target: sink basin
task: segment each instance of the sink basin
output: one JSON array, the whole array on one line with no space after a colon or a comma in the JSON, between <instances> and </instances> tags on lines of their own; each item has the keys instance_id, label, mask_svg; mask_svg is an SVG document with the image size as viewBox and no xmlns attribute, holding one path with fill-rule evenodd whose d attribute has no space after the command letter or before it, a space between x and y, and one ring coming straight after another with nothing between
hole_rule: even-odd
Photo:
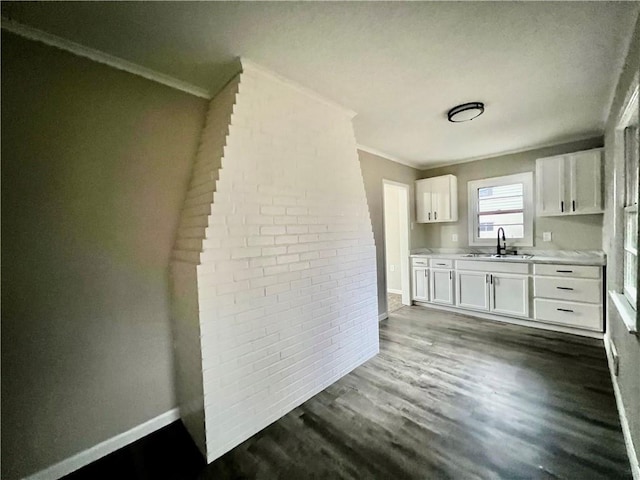
<instances>
[{"instance_id":1,"label":"sink basin","mask_svg":"<svg viewBox=\"0 0 640 480\"><path fill-rule=\"evenodd\" d=\"M517 260L529 259L533 257L533 255L524 254L520 255L502 255L494 254L476 253L464 254L463 257L478 258L483 258L506 259L519 259Z\"/></svg>"}]
</instances>

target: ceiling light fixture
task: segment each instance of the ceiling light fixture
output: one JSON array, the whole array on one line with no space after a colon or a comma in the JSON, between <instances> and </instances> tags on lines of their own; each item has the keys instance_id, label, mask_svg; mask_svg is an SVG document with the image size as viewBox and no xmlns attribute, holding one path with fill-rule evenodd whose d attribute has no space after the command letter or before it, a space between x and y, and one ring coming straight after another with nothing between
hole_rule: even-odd
<instances>
[{"instance_id":1,"label":"ceiling light fixture","mask_svg":"<svg viewBox=\"0 0 640 480\"><path fill-rule=\"evenodd\" d=\"M449 110L447 115L450 122L456 123L468 121L472 120L477 117L481 115L484 111L484 104L480 102L472 102L459 105Z\"/></svg>"}]
</instances>

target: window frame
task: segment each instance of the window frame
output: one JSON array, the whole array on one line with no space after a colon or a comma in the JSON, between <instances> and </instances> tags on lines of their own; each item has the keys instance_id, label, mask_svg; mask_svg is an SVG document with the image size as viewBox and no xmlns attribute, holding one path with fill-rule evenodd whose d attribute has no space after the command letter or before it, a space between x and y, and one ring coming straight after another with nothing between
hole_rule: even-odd
<instances>
[{"instance_id":1,"label":"window frame","mask_svg":"<svg viewBox=\"0 0 640 480\"><path fill-rule=\"evenodd\" d=\"M638 118L638 86L636 85L635 90L628 102L625 112L622 117L618 125L618 130L621 135L617 138L622 140L622 154L623 190L622 196L623 200L620 206L620 216L622 220L622 247L620 253L622 260L622 293L632 309L637 312L638 300L637 296L638 278L638 251L628 247L628 239L627 218L629 214L635 215L636 229L635 235L637 242L638 228L638 217L637 190L634 204L630 204L627 175L628 169L627 142L625 136L625 132L628 127L634 126L633 118L635 118L636 129L639 125ZM636 283L634 291L630 290L627 284L627 267L626 254L628 253L636 257L636 268L635 277ZM639 160L636 154L636 162Z\"/></svg>"},{"instance_id":2,"label":"window frame","mask_svg":"<svg viewBox=\"0 0 640 480\"><path fill-rule=\"evenodd\" d=\"M640 86L639 75L636 74L629 89L615 128L613 143L613 203L612 207L613 223L613 237L611 241L612 248L609 253L610 264L612 258L615 265L612 286L609 295L621 319L630 333L640 335L640 320L637 309L638 305L637 294L635 301L625 285L625 277L626 269L625 254L627 250L626 234L627 226L627 213L636 213L636 235L638 228L638 205L627 205L627 171L626 152L625 129L634 124L634 118L638 123L639 94ZM638 285L638 270L636 270L636 293ZM638 268L638 261L636 255L636 263Z\"/></svg>"},{"instance_id":3,"label":"window frame","mask_svg":"<svg viewBox=\"0 0 640 480\"><path fill-rule=\"evenodd\" d=\"M534 230L533 225L534 213L533 172L524 172L524 173L474 180L467 182L468 196L468 232L469 246L494 246L496 243L496 239L491 239L481 238L478 236L479 222L479 204L477 192L480 188L494 187L519 183L523 183L523 217L524 237L517 239L507 238L507 242L508 246L533 246Z\"/></svg>"}]
</instances>

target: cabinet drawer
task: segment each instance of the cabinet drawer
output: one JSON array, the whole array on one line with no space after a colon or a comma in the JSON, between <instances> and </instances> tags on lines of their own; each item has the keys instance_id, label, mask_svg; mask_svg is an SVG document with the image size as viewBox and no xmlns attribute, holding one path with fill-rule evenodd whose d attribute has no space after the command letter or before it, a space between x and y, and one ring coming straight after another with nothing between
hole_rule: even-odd
<instances>
[{"instance_id":1,"label":"cabinet drawer","mask_svg":"<svg viewBox=\"0 0 640 480\"><path fill-rule=\"evenodd\" d=\"M453 260L449 259L430 259L430 267L435 268L453 268Z\"/></svg>"},{"instance_id":2,"label":"cabinet drawer","mask_svg":"<svg viewBox=\"0 0 640 480\"><path fill-rule=\"evenodd\" d=\"M565 265L555 264L534 264L534 275L544 275L560 277L587 278L599 279L601 274L601 267L597 266Z\"/></svg>"},{"instance_id":3,"label":"cabinet drawer","mask_svg":"<svg viewBox=\"0 0 640 480\"><path fill-rule=\"evenodd\" d=\"M602 286L600 280L590 279L560 278L554 277L534 277L534 296L552 299L591 303L602 303Z\"/></svg>"},{"instance_id":4,"label":"cabinet drawer","mask_svg":"<svg viewBox=\"0 0 640 480\"><path fill-rule=\"evenodd\" d=\"M428 258L413 258L412 261L412 265L415 266L424 266L424 267L428 266Z\"/></svg>"},{"instance_id":5,"label":"cabinet drawer","mask_svg":"<svg viewBox=\"0 0 640 480\"><path fill-rule=\"evenodd\" d=\"M536 320L544 322L548 322L572 327L598 331L602 331L602 306L594 304L585 304L572 302L553 300L540 299L536 298L534 301L534 315Z\"/></svg>"}]
</instances>

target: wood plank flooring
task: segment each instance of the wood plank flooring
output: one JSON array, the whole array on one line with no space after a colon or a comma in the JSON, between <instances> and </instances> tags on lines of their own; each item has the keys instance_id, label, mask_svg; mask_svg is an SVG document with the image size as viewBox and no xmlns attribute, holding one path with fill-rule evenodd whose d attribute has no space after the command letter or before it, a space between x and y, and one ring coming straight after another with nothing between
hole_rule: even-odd
<instances>
[{"instance_id":1,"label":"wood plank flooring","mask_svg":"<svg viewBox=\"0 0 640 480\"><path fill-rule=\"evenodd\" d=\"M118 474L108 457L74 474L74 480L83 478L279 479L632 479L601 341L488 321L419 307L402 307L381 324L381 349L380 354L210 465L185 454L185 445L175 448L183 458L170 455L171 445L160 448L133 447L134 459L118 451L109 457L127 459ZM168 439L185 438L172 430L183 427L177 424L146 438L171 434Z\"/></svg>"},{"instance_id":2,"label":"wood plank flooring","mask_svg":"<svg viewBox=\"0 0 640 480\"><path fill-rule=\"evenodd\" d=\"M404 307L381 323L381 354L204 469L200 479L241 478L301 478L524 479L631 479L631 475L601 341L488 321L417 307Z\"/></svg>"}]
</instances>

